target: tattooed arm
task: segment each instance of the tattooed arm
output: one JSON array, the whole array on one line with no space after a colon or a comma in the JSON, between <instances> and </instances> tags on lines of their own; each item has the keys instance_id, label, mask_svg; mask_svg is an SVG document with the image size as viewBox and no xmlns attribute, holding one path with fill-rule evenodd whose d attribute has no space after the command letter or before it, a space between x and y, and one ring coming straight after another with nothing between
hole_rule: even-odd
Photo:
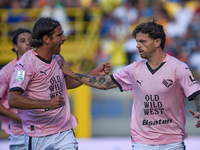
<instances>
[{"instance_id":1,"label":"tattooed arm","mask_svg":"<svg viewBox=\"0 0 200 150\"><path fill-rule=\"evenodd\" d=\"M197 120L197 124L195 125L197 128L200 127L200 94L194 98L195 104L196 104L197 112L193 112L190 108L189 111L194 117L195 118L199 119Z\"/></svg>"},{"instance_id":2,"label":"tattooed arm","mask_svg":"<svg viewBox=\"0 0 200 150\"><path fill-rule=\"evenodd\" d=\"M68 82L67 87L68 89L77 87L81 85L82 83L95 88L102 89L108 89L117 87L117 83L116 85L112 80L110 76L104 76L108 74L111 68L109 63L104 63L100 64L97 68L93 70L83 74L75 73L70 69L65 60L63 56L61 54L60 56L62 60L62 64L61 68L64 74L68 76L65 77L65 80L68 79L66 82ZM71 87L69 84L69 83L72 85Z\"/></svg>"},{"instance_id":3,"label":"tattooed arm","mask_svg":"<svg viewBox=\"0 0 200 150\"><path fill-rule=\"evenodd\" d=\"M75 73L71 71L72 72L68 74L70 77L87 85L92 87L105 90L117 87L117 84L114 83L110 76L97 76L87 75L83 74Z\"/></svg>"},{"instance_id":4,"label":"tattooed arm","mask_svg":"<svg viewBox=\"0 0 200 150\"><path fill-rule=\"evenodd\" d=\"M92 70L85 73L82 74L89 75L100 75L104 76L108 74L111 68L109 63L105 62L106 63L101 63L98 67ZM66 76L65 79L67 87L67 89L72 89L80 86L81 84L82 86L82 82L79 81L69 77L70 76Z\"/></svg>"},{"instance_id":5,"label":"tattooed arm","mask_svg":"<svg viewBox=\"0 0 200 150\"><path fill-rule=\"evenodd\" d=\"M68 78L74 79L75 80L92 87L100 89L104 89L105 90L117 87L117 83L116 85L112 80L110 76L102 76L101 73L98 77L98 75L87 74L83 74L75 73L71 70L62 56L60 54L63 63L62 64L61 68L64 74L68 76ZM102 70L101 68L100 70Z\"/></svg>"}]
</instances>

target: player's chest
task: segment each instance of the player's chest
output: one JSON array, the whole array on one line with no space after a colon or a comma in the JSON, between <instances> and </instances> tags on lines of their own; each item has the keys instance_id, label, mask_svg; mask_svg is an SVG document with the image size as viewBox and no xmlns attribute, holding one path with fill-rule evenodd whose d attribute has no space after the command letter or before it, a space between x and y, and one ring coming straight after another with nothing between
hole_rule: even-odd
<instances>
[{"instance_id":1,"label":"player's chest","mask_svg":"<svg viewBox=\"0 0 200 150\"><path fill-rule=\"evenodd\" d=\"M42 65L40 66L36 69L35 70L34 75L32 80L33 82L46 83L55 84L61 82L61 79L63 75L62 70L60 68L59 64L57 64L56 62L48 65Z\"/></svg>"},{"instance_id":2,"label":"player's chest","mask_svg":"<svg viewBox=\"0 0 200 150\"><path fill-rule=\"evenodd\" d=\"M135 74L133 74L134 78L133 83L133 88L135 88L135 89L149 93L160 92L164 92L168 91L173 90L173 86L174 88L176 83L176 79L175 72L172 70L166 69L163 65L163 68L161 68L155 72L152 73L149 69L144 69L140 71L139 71Z\"/></svg>"}]
</instances>

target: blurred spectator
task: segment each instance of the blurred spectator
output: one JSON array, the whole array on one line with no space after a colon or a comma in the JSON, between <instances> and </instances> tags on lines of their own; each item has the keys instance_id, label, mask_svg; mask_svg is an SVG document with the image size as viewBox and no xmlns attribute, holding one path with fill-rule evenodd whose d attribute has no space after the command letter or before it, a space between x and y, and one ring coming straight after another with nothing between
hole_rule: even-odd
<instances>
[{"instance_id":1,"label":"blurred spectator","mask_svg":"<svg viewBox=\"0 0 200 150\"><path fill-rule=\"evenodd\" d=\"M152 19L152 18L154 14L154 10L153 10L151 6L150 8L150 4L149 0L138 0L138 4L137 2L136 7L138 9L139 15L139 19L141 20L145 20Z\"/></svg>"},{"instance_id":2,"label":"blurred spectator","mask_svg":"<svg viewBox=\"0 0 200 150\"><path fill-rule=\"evenodd\" d=\"M171 38L167 38L166 41L165 52L168 54L177 58L178 54L178 53L180 50L178 49L182 49L181 40L177 37L173 37Z\"/></svg>"},{"instance_id":3,"label":"blurred spectator","mask_svg":"<svg viewBox=\"0 0 200 150\"><path fill-rule=\"evenodd\" d=\"M77 8L75 7L81 7L81 3L80 0L65 0L65 7L70 7L75 8L73 7Z\"/></svg>"},{"instance_id":4,"label":"blurred spectator","mask_svg":"<svg viewBox=\"0 0 200 150\"><path fill-rule=\"evenodd\" d=\"M101 20L101 24L100 35L102 38L108 37L108 36L110 29L111 28L115 21L111 13L104 13L102 16Z\"/></svg>"},{"instance_id":5,"label":"blurred spectator","mask_svg":"<svg viewBox=\"0 0 200 150\"><path fill-rule=\"evenodd\" d=\"M128 63L124 47L124 40L119 40L120 38L116 36L120 36L119 35L113 34L110 35L111 40L110 41L106 43L105 47L105 51L110 57L110 62L113 67L113 72L115 72L122 67Z\"/></svg>"},{"instance_id":6,"label":"blurred spectator","mask_svg":"<svg viewBox=\"0 0 200 150\"><path fill-rule=\"evenodd\" d=\"M180 37L183 35L182 28L179 27L179 25L174 17L172 16L173 17L169 17L169 20L165 27L166 35L171 38Z\"/></svg>"},{"instance_id":7,"label":"blurred spectator","mask_svg":"<svg viewBox=\"0 0 200 150\"><path fill-rule=\"evenodd\" d=\"M125 24L118 18L114 18L114 24L112 24L111 29L110 27L109 34L111 35L111 39L113 37L115 37L116 40L124 40L130 35L131 31L131 26L129 24Z\"/></svg>"},{"instance_id":8,"label":"blurred spectator","mask_svg":"<svg viewBox=\"0 0 200 150\"><path fill-rule=\"evenodd\" d=\"M123 0L99 0L99 2L102 8L103 12L107 13L111 13L113 10L113 9L117 7L123 3Z\"/></svg>"},{"instance_id":9,"label":"blurred spectator","mask_svg":"<svg viewBox=\"0 0 200 150\"><path fill-rule=\"evenodd\" d=\"M162 25L163 25L164 28L164 30L169 20L169 15L167 11L164 6L164 3L162 1L158 0L156 0L153 6L154 12L154 17L156 17L158 19L157 22L158 23Z\"/></svg>"},{"instance_id":10,"label":"blurred spectator","mask_svg":"<svg viewBox=\"0 0 200 150\"><path fill-rule=\"evenodd\" d=\"M125 40L124 47L126 54L128 62L128 64L131 64L132 62L141 60L141 58L137 48L137 43L135 38L134 40L131 36L131 34L126 41Z\"/></svg>"},{"instance_id":11,"label":"blurred spectator","mask_svg":"<svg viewBox=\"0 0 200 150\"><path fill-rule=\"evenodd\" d=\"M12 0L0 0L0 8L9 8L10 7L11 3Z\"/></svg>"},{"instance_id":12,"label":"blurred spectator","mask_svg":"<svg viewBox=\"0 0 200 150\"><path fill-rule=\"evenodd\" d=\"M65 7L64 6L61 2L61 0L48 0L48 2L43 8L43 9L41 13L41 17L52 17L52 18L57 20L61 23L63 31L64 31L64 35L67 36L71 34L72 30L70 26L67 14L67 11L65 11Z\"/></svg>"},{"instance_id":13,"label":"blurred spectator","mask_svg":"<svg viewBox=\"0 0 200 150\"><path fill-rule=\"evenodd\" d=\"M7 22L9 23L24 22L29 20L28 16L23 12L24 11L19 10L23 8L21 4L20 0L13 0L12 2L11 0L11 5L9 10L8 11L8 15Z\"/></svg>"},{"instance_id":14,"label":"blurred spectator","mask_svg":"<svg viewBox=\"0 0 200 150\"><path fill-rule=\"evenodd\" d=\"M188 0L183 0L180 2L180 6L176 12L174 18L175 16L175 19L179 27L179 30L182 31L181 34L185 34L189 25L192 20L194 13L193 9L189 8L191 7L186 7L187 1Z\"/></svg>"},{"instance_id":15,"label":"blurred spectator","mask_svg":"<svg viewBox=\"0 0 200 150\"><path fill-rule=\"evenodd\" d=\"M131 25L137 22L138 20L139 14L138 10L134 7L130 1L125 2L123 5L122 5L118 7L113 10L113 15L114 17L119 19L125 24L129 24Z\"/></svg>"},{"instance_id":16,"label":"blurred spectator","mask_svg":"<svg viewBox=\"0 0 200 150\"><path fill-rule=\"evenodd\" d=\"M200 32L200 25L199 27L200 21L200 1L199 1L195 4L197 4L197 8L194 13L194 15L191 22L190 22L189 26L193 32L195 37L197 38L198 34L197 36L198 32L199 30Z\"/></svg>"},{"instance_id":17,"label":"blurred spectator","mask_svg":"<svg viewBox=\"0 0 200 150\"><path fill-rule=\"evenodd\" d=\"M91 3L87 6L90 7L101 7L100 2L99 4L99 0L91 0Z\"/></svg>"},{"instance_id":18,"label":"blurred spectator","mask_svg":"<svg viewBox=\"0 0 200 150\"><path fill-rule=\"evenodd\" d=\"M183 36L179 38L181 38L183 42L182 43L183 48L184 46L184 52L188 54L189 55L192 53L196 46L196 40L192 30L190 29L192 28L188 28L185 33L186 34L181 35Z\"/></svg>"},{"instance_id":19,"label":"blurred spectator","mask_svg":"<svg viewBox=\"0 0 200 150\"><path fill-rule=\"evenodd\" d=\"M198 81L200 78L200 43L198 40L197 45L193 53L192 52L189 58L188 63L188 64L192 71L193 71L196 78Z\"/></svg>"}]
</instances>

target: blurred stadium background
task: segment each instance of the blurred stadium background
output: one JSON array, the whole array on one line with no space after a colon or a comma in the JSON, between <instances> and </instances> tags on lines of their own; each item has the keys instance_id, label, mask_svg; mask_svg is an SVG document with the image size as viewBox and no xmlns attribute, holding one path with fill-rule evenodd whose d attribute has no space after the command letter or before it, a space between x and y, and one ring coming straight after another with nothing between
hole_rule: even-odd
<instances>
[{"instance_id":1,"label":"blurred stadium background","mask_svg":"<svg viewBox=\"0 0 200 150\"><path fill-rule=\"evenodd\" d=\"M25 27L31 30L34 23L38 17L47 16L54 18L60 21L67 39L62 46L61 53L74 71L79 72L84 72L93 69L101 63L109 60L113 66L112 73L116 72L132 62L140 60L136 47L136 41L131 38L131 33L135 26L144 21L152 20L153 16L157 18L159 23L163 25L167 36L165 52L175 57L188 64L196 79L200 82L200 1L178 0L0 0L0 68L15 58L16 54L11 51L12 45L12 32L19 27ZM72 110L71 111L78 119L79 124L75 129L75 133L80 143L80 150L100 149L113 150L126 150L131 149L130 136L131 109L132 103L131 92L120 92L118 88L106 91L97 90L84 85L76 89L69 91L70 101ZM189 146L193 146L198 147L196 141L200 141L200 130L194 127L196 120L189 114L188 109L196 110L194 102L188 102L186 106L186 128L187 136L186 140ZM8 136L4 131L0 130L0 145L6 145ZM195 148L187 148L190 150L195 150Z\"/></svg>"}]
</instances>

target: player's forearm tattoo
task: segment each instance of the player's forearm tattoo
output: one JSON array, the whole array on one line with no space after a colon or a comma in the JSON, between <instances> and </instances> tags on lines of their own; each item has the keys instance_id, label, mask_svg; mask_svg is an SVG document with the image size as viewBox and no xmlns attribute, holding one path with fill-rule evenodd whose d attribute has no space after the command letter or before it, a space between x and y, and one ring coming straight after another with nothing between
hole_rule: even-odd
<instances>
[{"instance_id":1,"label":"player's forearm tattoo","mask_svg":"<svg viewBox=\"0 0 200 150\"><path fill-rule=\"evenodd\" d=\"M87 78L89 83L91 83L90 85L97 88L106 90L107 89L113 88L117 86L116 85L112 80L111 78L107 76L108 77L104 76L93 76L81 74L75 73L75 80L79 80L78 81L85 79L83 78ZM86 83L87 85L87 82Z\"/></svg>"},{"instance_id":2,"label":"player's forearm tattoo","mask_svg":"<svg viewBox=\"0 0 200 150\"><path fill-rule=\"evenodd\" d=\"M96 77L93 77L89 79L89 82L93 84L95 84L97 82Z\"/></svg>"},{"instance_id":3,"label":"player's forearm tattoo","mask_svg":"<svg viewBox=\"0 0 200 150\"><path fill-rule=\"evenodd\" d=\"M99 85L103 85L105 82L105 78L104 77L100 77L97 81L97 77L91 77L89 80L89 82L93 84L98 83Z\"/></svg>"},{"instance_id":4,"label":"player's forearm tattoo","mask_svg":"<svg viewBox=\"0 0 200 150\"><path fill-rule=\"evenodd\" d=\"M200 112L200 93L199 95L194 98L194 99L196 106L198 112Z\"/></svg>"},{"instance_id":5,"label":"player's forearm tattoo","mask_svg":"<svg viewBox=\"0 0 200 150\"><path fill-rule=\"evenodd\" d=\"M78 80L83 78L84 77L89 78L87 75L75 73L75 80Z\"/></svg>"},{"instance_id":6,"label":"player's forearm tattoo","mask_svg":"<svg viewBox=\"0 0 200 150\"><path fill-rule=\"evenodd\" d=\"M105 78L103 77L101 77L98 82L98 83L102 85L103 84L105 83Z\"/></svg>"}]
</instances>

